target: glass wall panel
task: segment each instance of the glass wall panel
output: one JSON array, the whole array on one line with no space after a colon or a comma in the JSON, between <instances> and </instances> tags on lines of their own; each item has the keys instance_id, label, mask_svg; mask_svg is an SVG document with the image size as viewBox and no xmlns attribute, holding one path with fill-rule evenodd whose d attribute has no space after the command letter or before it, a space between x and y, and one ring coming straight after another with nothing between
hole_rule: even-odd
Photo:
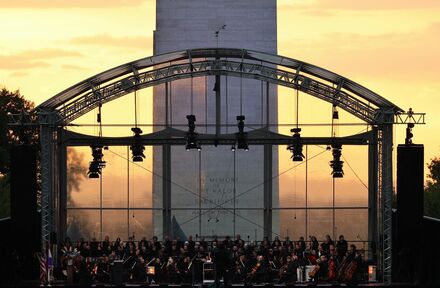
<instances>
[{"instance_id":1,"label":"glass wall panel","mask_svg":"<svg viewBox=\"0 0 440 288\"><path fill-rule=\"evenodd\" d=\"M335 232L336 236L343 235L347 241L368 241L368 209L342 209L340 210L336 210L335 215Z\"/></svg>"},{"instance_id":2,"label":"glass wall panel","mask_svg":"<svg viewBox=\"0 0 440 288\"><path fill-rule=\"evenodd\" d=\"M130 161L129 165L130 169L129 176L129 184L130 182L129 191L129 207L140 208L149 208L153 207L153 186L152 182L153 174L151 151L152 151L151 147L146 147L144 153L147 157L141 162L132 162ZM157 175L161 175L160 171L156 171Z\"/></svg>"},{"instance_id":3,"label":"glass wall panel","mask_svg":"<svg viewBox=\"0 0 440 288\"><path fill-rule=\"evenodd\" d=\"M104 159L106 162L106 167L102 170L103 194L103 207L110 208L120 208L127 207L127 201L128 197L127 194L128 190L127 186L128 180L128 175L127 168L129 155L127 146L111 146L107 150L103 150L104 154Z\"/></svg>"},{"instance_id":4,"label":"glass wall panel","mask_svg":"<svg viewBox=\"0 0 440 288\"><path fill-rule=\"evenodd\" d=\"M342 151L344 166L343 168L344 172L344 178L338 179L335 188L336 206L346 206L350 207L355 206L361 206L368 207L368 146L343 146Z\"/></svg>"},{"instance_id":5,"label":"glass wall panel","mask_svg":"<svg viewBox=\"0 0 440 288\"><path fill-rule=\"evenodd\" d=\"M309 207L325 207L332 206L333 202L332 185L331 169L328 162L331 161L332 157L331 151L326 151L325 147L317 146L308 146L308 168L307 191L308 196L307 205Z\"/></svg>"},{"instance_id":6,"label":"glass wall panel","mask_svg":"<svg viewBox=\"0 0 440 288\"><path fill-rule=\"evenodd\" d=\"M100 207L100 179L91 179L87 177L89 162L92 159L90 147L67 147L67 207Z\"/></svg>"},{"instance_id":7,"label":"glass wall panel","mask_svg":"<svg viewBox=\"0 0 440 288\"><path fill-rule=\"evenodd\" d=\"M312 209L314 210L308 210L307 215L307 231L309 235L316 236L319 241L323 240L328 233L333 239L333 214L331 210Z\"/></svg>"},{"instance_id":8,"label":"glass wall panel","mask_svg":"<svg viewBox=\"0 0 440 288\"><path fill-rule=\"evenodd\" d=\"M108 235L111 240L114 240L119 237L123 240L128 240L128 235L132 236L132 234L129 234L129 226L127 225L129 220L128 217L128 210L103 210L103 216L102 220L103 238Z\"/></svg>"},{"instance_id":9,"label":"glass wall panel","mask_svg":"<svg viewBox=\"0 0 440 288\"><path fill-rule=\"evenodd\" d=\"M82 238L85 240L91 240L92 238L101 239L100 230L101 232L100 217L100 212L97 210L81 210L67 209L67 228L66 235L73 241L77 241Z\"/></svg>"},{"instance_id":10,"label":"glass wall panel","mask_svg":"<svg viewBox=\"0 0 440 288\"><path fill-rule=\"evenodd\" d=\"M278 210L280 217L280 238L283 239L288 235L290 239L297 240L300 236L307 237L309 236L306 233L306 214L304 210L281 209L283 210Z\"/></svg>"},{"instance_id":11,"label":"glass wall panel","mask_svg":"<svg viewBox=\"0 0 440 288\"><path fill-rule=\"evenodd\" d=\"M130 210L129 219L129 235L134 236L134 239L138 241L144 237L147 239L152 239L154 231L153 226L153 210Z\"/></svg>"}]
</instances>

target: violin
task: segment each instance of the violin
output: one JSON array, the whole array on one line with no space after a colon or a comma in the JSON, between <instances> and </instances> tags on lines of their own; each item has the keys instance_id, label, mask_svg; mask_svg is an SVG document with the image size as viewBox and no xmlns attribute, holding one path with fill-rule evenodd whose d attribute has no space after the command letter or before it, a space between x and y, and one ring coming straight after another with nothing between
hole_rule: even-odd
<instances>
[{"instance_id":1,"label":"violin","mask_svg":"<svg viewBox=\"0 0 440 288\"><path fill-rule=\"evenodd\" d=\"M255 275L261 265L260 261L259 263L258 261L257 263L252 269L250 273L251 275Z\"/></svg>"}]
</instances>

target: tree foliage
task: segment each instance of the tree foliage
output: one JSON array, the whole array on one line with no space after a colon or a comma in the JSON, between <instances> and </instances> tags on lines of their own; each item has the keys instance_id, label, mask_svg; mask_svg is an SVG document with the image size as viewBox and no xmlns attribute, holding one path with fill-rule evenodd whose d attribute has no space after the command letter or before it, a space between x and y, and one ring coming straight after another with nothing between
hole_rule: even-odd
<instances>
[{"instance_id":1,"label":"tree foliage","mask_svg":"<svg viewBox=\"0 0 440 288\"><path fill-rule=\"evenodd\" d=\"M429 179L425 188L424 201L424 205L425 215L428 216L440 219L440 158L435 158L428 164L428 168L430 172L429 176L428 174Z\"/></svg>"},{"instance_id":2,"label":"tree foliage","mask_svg":"<svg viewBox=\"0 0 440 288\"><path fill-rule=\"evenodd\" d=\"M13 92L10 91L5 88L1 88L0 91L0 175L4 175L9 172L9 151L12 144L35 144L38 140L38 131L34 129L29 129L29 127L18 127L14 128L8 127L8 114L19 114L29 112L34 108L34 103L25 99L18 90Z\"/></svg>"}]
</instances>

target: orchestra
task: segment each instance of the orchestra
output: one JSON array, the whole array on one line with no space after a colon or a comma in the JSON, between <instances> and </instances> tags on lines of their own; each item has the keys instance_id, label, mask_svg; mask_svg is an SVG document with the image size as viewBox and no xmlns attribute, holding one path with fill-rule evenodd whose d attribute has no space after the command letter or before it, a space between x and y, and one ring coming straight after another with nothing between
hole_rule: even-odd
<instances>
[{"instance_id":1,"label":"orchestra","mask_svg":"<svg viewBox=\"0 0 440 288\"><path fill-rule=\"evenodd\" d=\"M61 245L60 254L59 277L66 279L70 283L89 285L91 283L112 283L113 272L112 268L116 260L122 262L123 269L122 276L124 282L147 283L189 284L202 283L203 263L214 263L218 273L221 273L223 283L242 283L246 284L275 283L284 284L308 281L330 283L359 283L364 280L363 268L364 266L362 253L353 244L349 246L341 234L336 246L328 234L320 245L313 235L306 242L302 236L296 241L287 238L283 242L277 237L272 241L265 239L259 243L253 242L244 242L238 234L236 240L231 240L229 236L223 240L215 239L209 242L202 238L194 240L190 236L186 242L179 239L172 240L166 237L161 243L155 236L150 241L144 238L137 242L131 237L126 243L119 238L112 242L106 236L104 241L100 242L95 239L88 241L81 240L74 244L68 239Z\"/></svg>"}]
</instances>

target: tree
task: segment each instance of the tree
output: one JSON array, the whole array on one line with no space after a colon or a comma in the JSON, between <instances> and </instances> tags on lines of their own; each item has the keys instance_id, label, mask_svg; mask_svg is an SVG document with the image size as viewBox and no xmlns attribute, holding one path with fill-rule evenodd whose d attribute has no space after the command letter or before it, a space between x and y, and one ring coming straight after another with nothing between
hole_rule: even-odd
<instances>
[{"instance_id":1,"label":"tree","mask_svg":"<svg viewBox=\"0 0 440 288\"><path fill-rule=\"evenodd\" d=\"M13 92L10 91L5 88L1 88L0 91L0 161L0 175L4 175L9 172L9 152L11 145L24 143L29 144L36 144L38 141L38 132L36 129L32 129L21 127L12 128L8 126L8 114L13 114L28 113L34 109L34 103L25 99L18 90Z\"/></svg>"},{"instance_id":2,"label":"tree","mask_svg":"<svg viewBox=\"0 0 440 288\"><path fill-rule=\"evenodd\" d=\"M18 90L13 92L10 91L5 88L1 88L0 91L0 219L10 215L10 192L9 177L10 159L9 155L11 146L15 144L34 144L38 143L38 132L36 129L32 129L21 127L12 128L8 126L8 114L17 114L30 112L34 107L34 103L25 99Z\"/></svg>"},{"instance_id":3,"label":"tree","mask_svg":"<svg viewBox=\"0 0 440 288\"><path fill-rule=\"evenodd\" d=\"M428 165L428 168L430 172L428 175L429 179L425 188L424 201L424 211L426 216L428 216L440 219L440 158L435 157Z\"/></svg>"}]
</instances>

